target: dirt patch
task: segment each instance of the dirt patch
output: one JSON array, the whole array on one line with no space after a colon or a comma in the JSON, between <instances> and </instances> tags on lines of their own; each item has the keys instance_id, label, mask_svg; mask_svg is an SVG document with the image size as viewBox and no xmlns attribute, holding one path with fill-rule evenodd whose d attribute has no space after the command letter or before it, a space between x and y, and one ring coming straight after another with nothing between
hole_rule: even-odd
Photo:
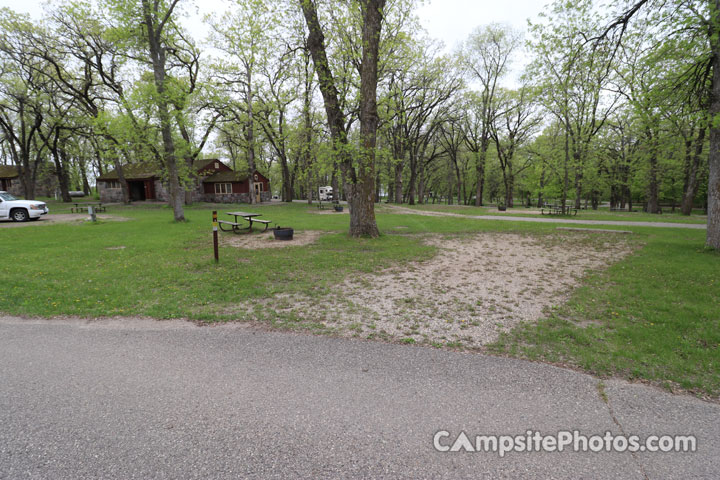
<instances>
[{"instance_id":1,"label":"dirt patch","mask_svg":"<svg viewBox=\"0 0 720 480\"><path fill-rule=\"evenodd\" d=\"M46 215L35 221L22 222L4 221L0 222L0 228L6 228L27 226L46 225L65 223L80 223L85 221L89 218L88 214L85 213L81 214L58 214ZM130 220L129 218L111 215L97 215L97 220L108 221L126 221Z\"/></svg>"},{"instance_id":2,"label":"dirt patch","mask_svg":"<svg viewBox=\"0 0 720 480\"><path fill-rule=\"evenodd\" d=\"M310 209L310 213L322 214L323 215L330 214L334 215L349 214L349 208L345 207L342 212L337 212L333 209L332 208L325 210L318 209L314 211Z\"/></svg>"},{"instance_id":3,"label":"dirt patch","mask_svg":"<svg viewBox=\"0 0 720 480\"><path fill-rule=\"evenodd\" d=\"M249 233L237 234L226 232L221 232L219 241L220 245L248 249L278 248L309 245L315 242L322 235L327 232L315 231L294 231L293 240L287 241L275 240L272 231L258 233Z\"/></svg>"},{"instance_id":4,"label":"dirt patch","mask_svg":"<svg viewBox=\"0 0 720 480\"><path fill-rule=\"evenodd\" d=\"M598 236L582 234L540 236L498 233L484 233L454 237L426 237L427 244L437 247L438 253L427 261L415 262L376 274L350 278L336 288L331 296L317 298L283 295L266 300L264 307L298 321L319 324L342 335L441 345L476 347L496 340L501 332L509 330L521 322L536 321L549 309L564 302L585 274L603 269L631 252L633 245L623 238L606 239Z\"/></svg>"}]
</instances>

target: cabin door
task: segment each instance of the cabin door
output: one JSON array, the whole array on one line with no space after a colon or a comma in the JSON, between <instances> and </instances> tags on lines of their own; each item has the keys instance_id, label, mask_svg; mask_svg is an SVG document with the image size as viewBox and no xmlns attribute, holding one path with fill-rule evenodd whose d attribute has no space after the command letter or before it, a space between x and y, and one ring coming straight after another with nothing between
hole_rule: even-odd
<instances>
[{"instance_id":1,"label":"cabin door","mask_svg":"<svg viewBox=\"0 0 720 480\"><path fill-rule=\"evenodd\" d=\"M154 180L145 180L144 185L145 195L145 199L148 200L154 200L155 198Z\"/></svg>"},{"instance_id":2,"label":"cabin door","mask_svg":"<svg viewBox=\"0 0 720 480\"><path fill-rule=\"evenodd\" d=\"M261 193L263 190L263 184L260 182L256 182L258 183L254 183L255 197L256 204L261 202Z\"/></svg>"}]
</instances>

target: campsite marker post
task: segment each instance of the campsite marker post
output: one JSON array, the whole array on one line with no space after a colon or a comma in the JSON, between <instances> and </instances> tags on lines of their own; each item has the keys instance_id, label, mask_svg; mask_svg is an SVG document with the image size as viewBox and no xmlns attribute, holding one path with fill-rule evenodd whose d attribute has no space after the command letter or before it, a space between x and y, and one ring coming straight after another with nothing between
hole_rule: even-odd
<instances>
[{"instance_id":1,"label":"campsite marker post","mask_svg":"<svg viewBox=\"0 0 720 480\"><path fill-rule=\"evenodd\" d=\"M213 218L212 222L213 228L213 238L214 256L216 264L219 260L218 241L218 228L217 211L212 211Z\"/></svg>"}]
</instances>

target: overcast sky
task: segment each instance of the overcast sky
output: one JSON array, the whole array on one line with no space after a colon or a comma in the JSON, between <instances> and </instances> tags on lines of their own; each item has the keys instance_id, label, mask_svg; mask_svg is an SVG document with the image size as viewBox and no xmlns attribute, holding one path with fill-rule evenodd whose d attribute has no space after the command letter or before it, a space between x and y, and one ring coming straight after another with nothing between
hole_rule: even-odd
<instances>
[{"instance_id":1,"label":"overcast sky","mask_svg":"<svg viewBox=\"0 0 720 480\"><path fill-rule=\"evenodd\" d=\"M442 40L447 48L451 48L464 39L477 26L495 22L508 24L518 29L525 29L528 18L535 18L549 0L502 0L498 1L468 0L426 0L424 5L418 9L418 14L422 24L428 31L431 37ZM46 0L0 0L0 6L7 6L18 12L28 13L39 18L46 3ZM201 13L212 11L220 12L225 10L230 3L226 0L195 0ZM193 32L199 41L204 35L204 30L199 19L191 23L198 26L192 30L202 30Z\"/></svg>"}]
</instances>

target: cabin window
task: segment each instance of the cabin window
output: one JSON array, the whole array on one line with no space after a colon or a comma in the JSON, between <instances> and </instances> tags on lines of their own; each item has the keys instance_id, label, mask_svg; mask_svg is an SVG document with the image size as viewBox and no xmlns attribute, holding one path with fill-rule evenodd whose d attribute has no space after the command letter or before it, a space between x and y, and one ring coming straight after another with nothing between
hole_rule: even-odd
<instances>
[{"instance_id":1,"label":"cabin window","mask_svg":"<svg viewBox=\"0 0 720 480\"><path fill-rule=\"evenodd\" d=\"M214 167L217 171L220 167L219 166L219 162L215 162Z\"/></svg>"},{"instance_id":2,"label":"cabin window","mask_svg":"<svg viewBox=\"0 0 720 480\"><path fill-rule=\"evenodd\" d=\"M119 189L120 187L120 182L118 181L112 180L114 181L106 181L106 188L111 189Z\"/></svg>"},{"instance_id":3,"label":"cabin window","mask_svg":"<svg viewBox=\"0 0 720 480\"><path fill-rule=\"evenodd\" d=\"M232 193L232 184L230 183L215 183L215 194L228 194Z\"/></svg>"}]
</instances>

